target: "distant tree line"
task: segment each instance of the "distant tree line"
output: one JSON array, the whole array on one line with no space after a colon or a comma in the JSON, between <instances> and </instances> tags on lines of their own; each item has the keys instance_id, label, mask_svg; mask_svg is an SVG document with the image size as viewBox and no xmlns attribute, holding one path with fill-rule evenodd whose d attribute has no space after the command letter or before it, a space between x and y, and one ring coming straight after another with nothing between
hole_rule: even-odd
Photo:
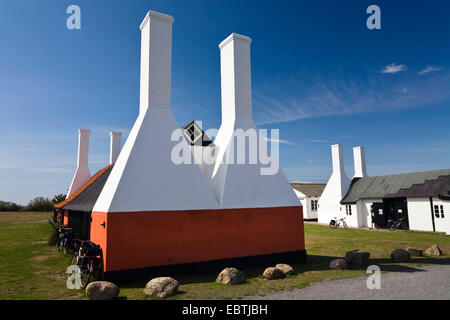
<instances>
[{"instance_id":1,"label":"distant tree line","mask_svg":"<svg viewBox=\"0 0 450 320\"><path fill-rule=\"evenodd\" d=\"M37 211L41 212L46 211L52 211L54 205L62 201L67 197L63 194L59 194L54 196L51 200L49 198L41 197L37 197L32 200L25 206L17 204L13 202L0 201L0 211Z\"/></svg>"}]
</instances>

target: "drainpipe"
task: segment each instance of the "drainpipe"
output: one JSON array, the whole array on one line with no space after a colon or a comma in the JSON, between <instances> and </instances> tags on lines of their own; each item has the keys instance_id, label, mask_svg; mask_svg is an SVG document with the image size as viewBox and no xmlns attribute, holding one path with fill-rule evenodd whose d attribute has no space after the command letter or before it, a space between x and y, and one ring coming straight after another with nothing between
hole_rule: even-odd
<instances>
[{"instance_id":1,"label":"drainpipe","mask_svg":"<svg viewBox=\"0 0 450 320\"><path fill-rule=\"evenodd\" d=\"M432 224L433 228L433 232L437 231L435 229L435 225L434 210L433 202L432 197L429 197L430 204L431 210Z\"/></svg>"}]
</instances>

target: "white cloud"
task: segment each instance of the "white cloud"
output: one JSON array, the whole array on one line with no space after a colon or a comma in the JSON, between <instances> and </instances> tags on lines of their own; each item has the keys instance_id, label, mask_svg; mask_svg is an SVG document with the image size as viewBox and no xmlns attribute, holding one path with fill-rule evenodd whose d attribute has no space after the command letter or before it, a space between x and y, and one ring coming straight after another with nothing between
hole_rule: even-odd
<instances>
[{"instance_id":1,"label":"white cloud","mask_svg":"<svg viewBox=\"0 0 450 320\"><path fill-rule=\"evenodd\" d=\"M295 145L295 143L290 142L286 140L278 139L268 138L264 137L264 141L265 140L272 143L286 144L291 145Z\"/></svg>"},{"instance_id":2,"label":"white cloud","mask_svg":"<svg viewBox=\"0 0 450 320\"><path fill-rule=\"evenodd\" d=\"M266 85L261 85L254 90L254 113L255 121L258 125L291 121L316 117L324 117L371 112L380 112L397 109L417 107L450 100L450 73L440 72L431 77L411 77L406 75L393 78L377 74L373 74L363 77L350 77L333 74L325 76L319 75L302 75L284 80L272 81Z\"/></svg>"},{"instance_id":3,"label":"white cloud","mask_svg":"<svg viewBox=\"0 0 450 320\"><path fill-rule=\"evenodd\" d=\"M407 70L407 68L405 65L401 64L398 65L394 63L391 64L386 66L381 70L381 73L395 74L396 73Z\"/></svg>"},{"instance_id":4,"label":"white cloud","mask_svg":"<svg viewBox=\"0 0 450 320\"><path fill-rule=\"evenodd\" d=\"M423 75L431 72L436 72L441 70L442 69L441 67L433 66L429 65L418 73L419 75Z\"/></svg>"}]
</instances>

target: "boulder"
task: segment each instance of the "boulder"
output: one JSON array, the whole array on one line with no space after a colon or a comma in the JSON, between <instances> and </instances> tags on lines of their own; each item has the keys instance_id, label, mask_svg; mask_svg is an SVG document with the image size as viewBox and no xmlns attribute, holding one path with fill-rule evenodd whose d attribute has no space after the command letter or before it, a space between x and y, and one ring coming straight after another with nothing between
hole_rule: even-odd
<instances>
[{"instance_id":1,"label":"boulder","mask_svg":"<svg viewBox=\"0 0 450 320\"><path fill-rule=\"evenodd\" d=\"M409 247L405 250L409 252L411 257L418 257L423 255L423 251L417 248L411 247Z\"/></svg>"},{"instance_id":2,"label":"boulder","mask_svg":"<svg viewBox=\"0 0 450 320\"><path fill-rule=\"evenodd\" d=\"M278 264L274 267L278 269L279 269L286 275L291 275L295 273L293 267L287 264Z\"/></svg>"},{"instance_id":3,"label":"boulder","mask_svg":"<svg viewBox=\"0 0 450 320\"><path fill-rule=\"evenodd\" d=\"M438 246L439 245L435 244L433 245L425 251L425 254L429 256L439 256L443 253L442 252Z\"/></svg>"},{"instance_id":4,"label":"boulder","mask_svg":"<svg viewBox=\"0 0 450 320\"><path fill-rule=\"evenodd\" d=\"M268 267L270 268L266 268L262 276L267 279L269 280L280 279L285 278L286 276L283 272L283 271L275 267Z\"/></svg>"},{"instance_id":5,"label":"boulder","mask_svg":"<svg viewBox=\"0 0 450 320\"><path fill-rule=\"evenodd\" d=\"M393 261L400 262L406 262L410 260L410 252L406 250L402 249L395 249L391 254L391 258Z\"/></svg>"},{"instance_id":6,"label":"boulder","mask_svg":"<svg viewBox=\"0 0 450 320\"><path fill-rule=\"evenodd\" d=\"M235 268L226 268L221 271L216 280L217 283L229 284L230 285L241 284L247 282L247 279L243 271L241 271Z\"/></svg>"},{"instance_id":7,"label":"boulder","mask_svg":"<svg viewBox=\"0 0 450 320\"><path fill-rule=\"evenodd\" d=\"M151 280L147 283L145 288L143 292L147 295L152 296L156 296L164 298L170 296L174 295L178 293L178 289L179 283L178 281L170 277L159 277Z\"/></svg>"},{"instance_id":8,"label":"boulder","mask_svg":"<svg viewBox=\"0 0 450 320\"><path fill-rule=\"evenodd\" d=\"M120 290L119 286L118 286L113 283L106 281L96 281L89 283L86 288L86 293L88 297L92 300L111 300L113 299L119 294Z\"/></svg>"},{"instance_id":9,"label":"boulder","mask_svg":"<svg viewBox=\"0 0 450 320\"><path fill-rule=\"evenodd\" d=\"M347 268L347 264L345 260L343 259L335 259L330 262L329 267L331 269L338 270L342 270Z\"/></svg>"},{"instance_id":10,"label":"boulder","mask_svg":"<svg viewBox=\"0 0 450 320\"><path fill-rule=\"evenodd\" d=\"M362 252L358 250L353 250L348 252L347 252L345 256L345 261L349 264L354 264L363 266L368 264L368 262L370 254L369 252Z\"/></svg>"}]
</instances>

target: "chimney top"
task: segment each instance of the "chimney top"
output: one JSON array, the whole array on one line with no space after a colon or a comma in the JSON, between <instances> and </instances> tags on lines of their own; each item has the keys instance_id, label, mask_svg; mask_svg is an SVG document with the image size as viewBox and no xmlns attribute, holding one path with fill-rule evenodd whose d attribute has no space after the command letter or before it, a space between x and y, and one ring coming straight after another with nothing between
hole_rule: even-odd
<instances>
[{"instance_id":1,"label":"chimney top","mask_svg":"<svg viewBox=\"0 0 450 320\"><path fill-rule=\"evenodd\" d=\"M344 163L342 145L340 144L333 144L335 145L331 145L332 155L332 160L333 172L340 172L344 171Z\"/></svg>"},{"instance_id":2,"label":"chimney top","mask_svg":"<svg viewBox=\"0 0 450 320\"><path fill-rule=\"evenodd\" d=\"M113 131L109 133L110 136L117 135L122 135L122 132L119 132Z\"/></svg>"},{"instance_id":3,"label":"chimney top","mask_svg":"<svg viewBox=\"0 0 450 320\"><path fill-rule=\"evenodd\" d=\"M91 130L89 129L80 129L79 128L78 133L90 133Z\"/></svg>"},{"instance_id":4,"label":"chimney top","mask_svg":"<svg viewBox=\"0 0 450 320\"><path fill-rule=\"evenodd\" d=\"M363 146L353 147L354 165L354 177L365 177L367 176L366 169L365 155L364 148Z\"/></svg>"},{"instance_id":5,"label":"chimney top","mask_svg":"<svg viewBox=\"0 0 450 320\"><path fill-rule=\"evenodd\" d=\"M148 22L150 18L150 17L160 21L163 22L172 24L174 22L174 18L172 16L168 15L153 11L150 10L145 17L142 22L140 26L140 30L142 31L145 26Z\"/></svg>"},{"instance_id":6,"label":"chimney top","mask_svg":"<svg viewBox=\"0 0 450 320\"><path fill-rule=\"evenodd\" d=\"M219 48L221 49L224 47L233 40L240 41L245 43L250 44L252 40L249 37L237 34L238 33L232 33L224 40L219 44Z\"/></svg>"}]
</instances>

